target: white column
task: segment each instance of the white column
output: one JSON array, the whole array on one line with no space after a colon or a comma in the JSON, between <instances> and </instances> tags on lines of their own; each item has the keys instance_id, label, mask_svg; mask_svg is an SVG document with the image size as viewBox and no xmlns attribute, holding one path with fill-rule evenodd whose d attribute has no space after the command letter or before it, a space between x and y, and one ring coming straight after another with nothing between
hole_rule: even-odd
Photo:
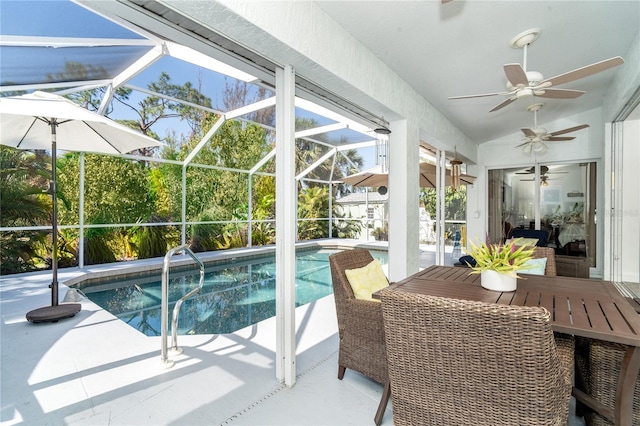
<instances>
[{"instance_id":1,"label":"white column","mask_svg":"<svg viewBox=\"0 0 640 426\"><path fill-rule=\"evenodd\" d=\"M247 174L248 180L248 195L247 202L248 200L247 217L247 234L248 246L252 248L252 221L253 223L252 216L253 207L252 200L252 185L253 175L251 172Z\"/></svg>"},{"instance_id":2,"label":"white column","mask_svg":"<svg viewBox=\"0 0 640 426\"><path fill-rule=\"evenodd\" d=\"M622 151L624 136L622 122L606 123L605 128L606 141L608 148L604 150L604 174L605 186L610 189L605 194L605 208L604 239L609 242L609 254L604 256L604 279L615 281L622 281L622 253L624 248L623 243L624 239L623 235L622 218L623 199L622 172L621 168L622 162Z\"/></svg>"},{"instance_id":3,"label":"white column","mask_svg":"<svg viewBox=\"0 0 640 426\"><path fill-rule=\"evenodd\" d=\"M186 182L187 164L183 164L182 169L182 176L181 199L181 245L186 244Z\"/></svg>"},{"instance_id":4,"label":"white column","mask_svg":"<svg viewBox=\"0 0 640 426\"><path fill-rule=\"evenodd\" d=\"M296 234L296 193L295 170L295 108L294 104L295 90L295 71L290 65L283 68L276 68L276 259L276 377L279 382L284 382L286 386L291 387L295 384L296 373L295 364L295 248Z\"/></svg>"},{"instance_id":5,"label":"white column","mask_svg":"<svg viewBox=\"0 0 640 426\"><path fill-rule=\"evenodd\" d=\"M85 153L81 152L79 157L80 165L79 199L79 241L78 248L79 246L78 254L79 268L82 269L84 268L84 263L85 241L84 234L85 230L84 213L84 206L85 184Z\"/></svg>"},{"instance_id":6,"label":"white column","mask_svg":"<svg viewBox=\"0 0 640 426\"><path fill-rule=\"evenodd\" d=\"M445 205L445 201L446 157L446 152L437 148L436 153L437 172L436 185L436 265L445 265L446 248L445 239L445 230L446 226L445 221L446 214Z\"/></svg>"},{"instance_id":7,"label":"white column","mask_svg":"<svg viewBox=\"0 0 640 426\"><path fill-rule=\"evenodd\" d=\"M419 270L419 132L417 126L406 120L390 122L389 158L389 280L398 281Z\"/></svg>"}]
</instances>

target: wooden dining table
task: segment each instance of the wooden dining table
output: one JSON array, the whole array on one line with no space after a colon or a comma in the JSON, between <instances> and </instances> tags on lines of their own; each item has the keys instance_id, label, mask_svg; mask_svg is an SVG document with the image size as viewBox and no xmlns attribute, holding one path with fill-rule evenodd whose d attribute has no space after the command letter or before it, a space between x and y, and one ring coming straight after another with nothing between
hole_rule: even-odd
<instances>
[{"instance_id":1,"label":"wooden dining table","mask_svg":"<svg viewBox=\"0 0 640 426\"><path fill-rule=\"evenodd\" d=\"M552 329L557 332L610 342L620 343L628 346L621 367L613 410L574 386L572 393L576 399L605 417L616 425L631 426L634 390L640 367L640 316L628 300L624 298L612 283L608 281L557 276L519 274L523 279L518 279L516 292L500 292L488 290L480 286L480 274L469 274L473 271L468 268L441 266L432 266L388 286L392 290L451 298L521 306L543 306L551 313ZM374 298L380 299L380 292L372 294Z\"/></svg>"}]
</instances>

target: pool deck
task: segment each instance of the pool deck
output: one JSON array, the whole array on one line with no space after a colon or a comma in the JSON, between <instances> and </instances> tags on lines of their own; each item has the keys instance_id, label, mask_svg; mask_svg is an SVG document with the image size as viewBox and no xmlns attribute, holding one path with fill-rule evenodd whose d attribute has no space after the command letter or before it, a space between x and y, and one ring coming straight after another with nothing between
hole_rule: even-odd
<instances>
[{"instance_id":1,"label":"pool deck","mask_svg":"<svg viewBox=\"0 0 640 426\"><path fill-rule=\"evenodd\" d=\"M50 272L12 275L0 278L1 350L0 425L215 425L371 425L382 391L382 386L349 369L342 381L337 379L338 336L334 302L332 295L296 309L297 378L295 387L287 388L275 380L275 322L272 318L231 334L219 335L179 336L178 343L184 350L183 354L169 357L176 362L170 370L163 368L160 361L160 337L146 337L86 299L81 300L82 311L74 317L54 323L32 324L24 319L29 310L50 304ZM85 273L76 268L59 270L59 281L63 283ZM421 266L432 264L430 249L421 250ZM391 403L382 419L385 425L393 424ZM60 284L60 299L64 297L68 287ZM571 418L570 425L583 425L581 419Z\"/></svg>"}]
</instances>

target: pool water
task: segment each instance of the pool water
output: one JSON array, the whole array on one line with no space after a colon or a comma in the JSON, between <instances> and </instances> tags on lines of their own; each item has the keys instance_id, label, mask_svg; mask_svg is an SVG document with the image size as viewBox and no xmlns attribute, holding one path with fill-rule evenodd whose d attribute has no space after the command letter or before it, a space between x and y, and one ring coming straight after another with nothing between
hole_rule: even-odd
<instances>
[{"instance_id":1,"label":"pool water","mask_svg":"<svg viewBox=\"0 0 640 426\"><path fill-rule=\"evenodd\" d=\"M206 268L204 284L201 292L183 302L178 320L178 334L220 334L232 332L271 317L275 316L275 254L263 257L232 261ZM147 336L161 336L161 273L157 272L152 276L129 279L116 279L80 288L90 300ZM320 249L299 251L296 256L296 306L307 304L332 293L332 284L328 256L341 250ZM169 325L175 302L199 284L199 269L171 273L169 281ZM372 256L380 260L382 264L387 264L387 253L383 251L371 251Z\"/></svg>"}]
</instances>

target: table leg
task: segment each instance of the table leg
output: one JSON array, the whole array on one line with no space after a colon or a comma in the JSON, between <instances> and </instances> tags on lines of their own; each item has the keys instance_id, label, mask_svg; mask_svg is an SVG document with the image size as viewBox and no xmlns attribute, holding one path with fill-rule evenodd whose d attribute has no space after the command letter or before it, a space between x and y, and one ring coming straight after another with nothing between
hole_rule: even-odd
<instances>
[{"instance_id":1,"label":"table leg","mask_svg":"<svg viewBox=\"0 0 640 426\"><path fill-rule=\"evenodd\" d=\"M640 368L640 347L636 346L629 346L622 361L620 375L616 393L615 408L615 424L623 426L631 426L633 419L633 405L634 391Z\"/></svg>"}]
</instances>

